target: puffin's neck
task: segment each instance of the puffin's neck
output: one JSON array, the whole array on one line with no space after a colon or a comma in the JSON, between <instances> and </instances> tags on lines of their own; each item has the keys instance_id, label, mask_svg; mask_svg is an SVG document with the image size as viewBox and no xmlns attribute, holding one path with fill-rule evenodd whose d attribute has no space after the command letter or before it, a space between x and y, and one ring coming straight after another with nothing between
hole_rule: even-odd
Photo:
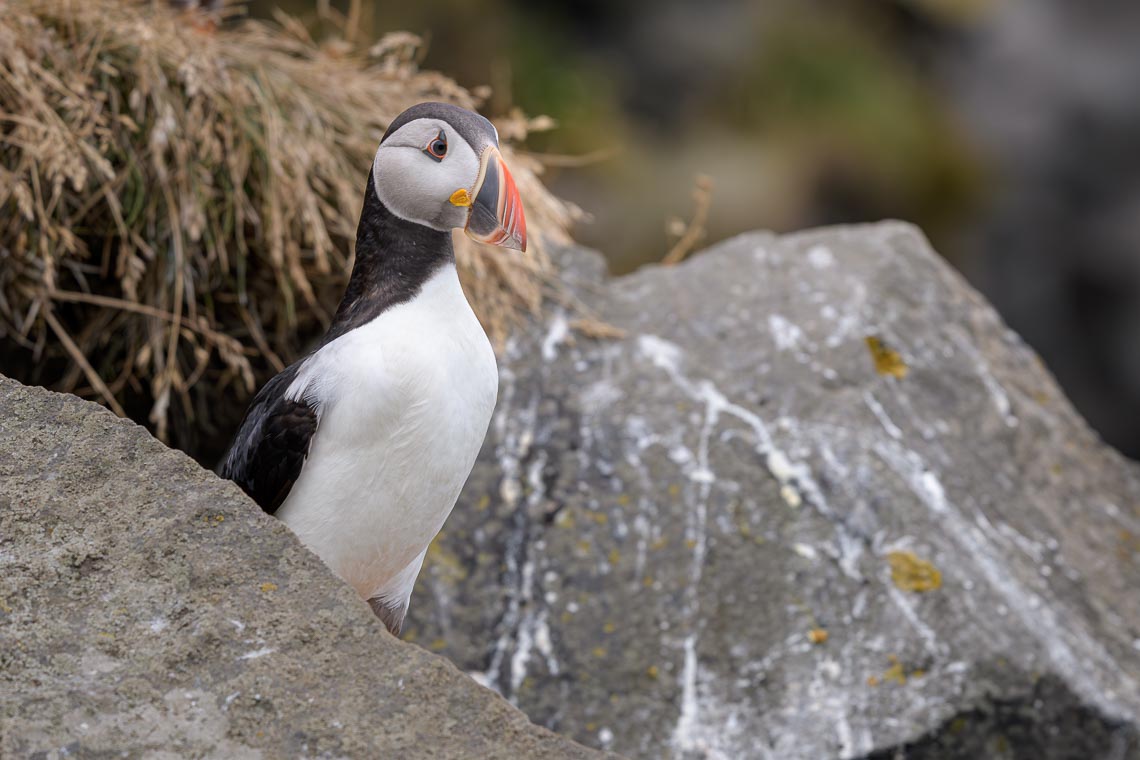
<instances>
[{"instance_id":1,"label":"puffin's neck","mask_svg":"<svg viewBox=\"0 0 1140 760\"><path fill-rule=\"evenodd\" d=\"M450 234L396 216L376 196L373 177L370 173L357 235L355 260L349 283L322 344L328 343L348 331L366 324L392 306L411 300L439 269L455 261Z\"/></svg>"}]
</instances>

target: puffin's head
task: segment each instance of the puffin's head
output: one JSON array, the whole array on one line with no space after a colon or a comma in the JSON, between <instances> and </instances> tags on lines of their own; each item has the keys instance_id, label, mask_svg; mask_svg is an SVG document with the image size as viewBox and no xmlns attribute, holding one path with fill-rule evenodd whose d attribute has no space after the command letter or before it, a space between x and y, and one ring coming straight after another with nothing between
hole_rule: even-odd
<instances>
[{"instance_id":1,"label":"puffin's head","mask_svg":"<svg viewBox=\"0 0 1140 760\"><path fill-rule=\"evenodd\" d=\"M378 200L398 217L442 231L463 228L468 236L479 241L526 251L526 224L518 191L499 151L497 130L486 118L465 109L444 103L427 102L410 107L391 123L381 142L374 159L373 182Z\"/></svg>"}]
</instances>

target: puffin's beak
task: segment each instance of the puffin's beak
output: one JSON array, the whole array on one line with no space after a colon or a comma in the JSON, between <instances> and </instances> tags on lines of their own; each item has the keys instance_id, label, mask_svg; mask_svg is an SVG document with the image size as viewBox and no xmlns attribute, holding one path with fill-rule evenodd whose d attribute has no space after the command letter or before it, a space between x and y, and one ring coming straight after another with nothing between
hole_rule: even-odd
<instances>
[{"instance_id":1,"label":"puffin's beak","mask_svg":"<svg viewBox=\"0 0 1140 760\"><path fill-rule=\"evenodd\" d=\"M521 251L526 251L526 224L522 205L515 183L498 150L492 146L485 149L482 156L479 174L472 192L474 199L470 204L470 211L465 231L468 236L475 240Z\"/></svg>"}]
</instances>

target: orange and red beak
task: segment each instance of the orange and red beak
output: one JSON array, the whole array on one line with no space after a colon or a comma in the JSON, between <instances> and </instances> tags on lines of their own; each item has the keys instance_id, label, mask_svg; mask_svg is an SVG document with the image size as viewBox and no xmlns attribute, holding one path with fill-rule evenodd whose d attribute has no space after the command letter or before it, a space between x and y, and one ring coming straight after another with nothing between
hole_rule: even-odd
<instances>
[{"instance_id":1,"label":"orange and red beak","mask_svg":"<svg viewBox=\"0 0 1140 760\"><path fill-rule=\"evenodd\" d=\"M469 215L465 230L468 236L478 241L522 251L526 250L526 224L521 200L513 178L500 153L494 146L485 148L482 156L479 174L473 189Z\"/></svg>"}]
</instances>

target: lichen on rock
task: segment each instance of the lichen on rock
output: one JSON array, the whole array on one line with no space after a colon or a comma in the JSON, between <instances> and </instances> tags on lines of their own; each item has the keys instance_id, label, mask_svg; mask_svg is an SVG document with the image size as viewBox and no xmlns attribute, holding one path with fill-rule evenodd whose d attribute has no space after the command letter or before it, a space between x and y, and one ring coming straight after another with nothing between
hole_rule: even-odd
<instances>
[{"instance_id":1,"label":"lichen on rock","mask_svg":"<svg viewBox=\"0 0 1140 760\"><path fill-rule=\"evenodd\" d=\"M940 571L929 562L918 558L913 552L899 551L892 551L887 554L891 575L891 582L898 588L905 591L918 592L925 592L939 589L942 585L942 577Z\"/></svg>"}]
</instances>

